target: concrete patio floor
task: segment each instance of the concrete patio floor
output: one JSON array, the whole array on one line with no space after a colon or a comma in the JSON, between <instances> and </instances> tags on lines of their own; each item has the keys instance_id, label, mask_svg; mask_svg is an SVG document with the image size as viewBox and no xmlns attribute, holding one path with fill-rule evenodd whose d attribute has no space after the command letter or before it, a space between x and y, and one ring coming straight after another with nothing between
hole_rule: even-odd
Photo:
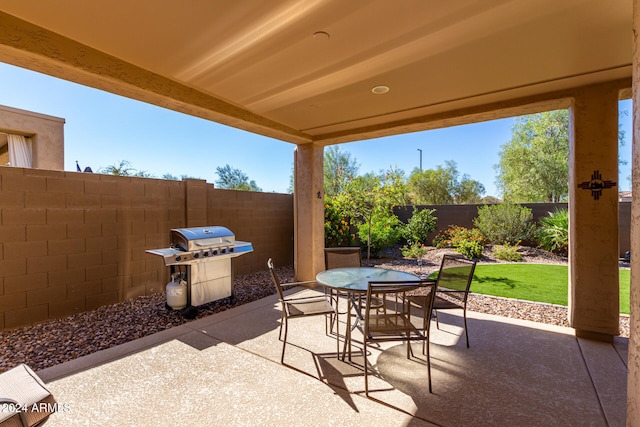
<instances>
[{"instance_id":1,"label":"concrete patio floor","mask_svg":"<svg viewBox=\"0 0 640 427\"><path fill-rule=\"evenodd\" d=\"M107 426L214 425L412 426L425 425L456 426L559 426L624 426L626 409L627 339L616 339L614 345L576 338L571 329L471 312L468 316L471 348L466 348L462 332L462 318L459 312L441 313L439 331L433 324L431 342L433 394L428 393L425 358L406 360L403 344L395 343L372 349L368 360L376 366L377 376L370 376L370 400L364 396L363 363L359 332L354 333L355 349L351 363L337 359L335 337L325 335L325 321L320 317L291 320L284 366L279 363L281 348L278 333L280 314L277 298L273 296L37 372L68 411L52 414L47 426L103 425ZM420 357L420 344L414 344L414 353Z\"/></svg>"}]
</instances>

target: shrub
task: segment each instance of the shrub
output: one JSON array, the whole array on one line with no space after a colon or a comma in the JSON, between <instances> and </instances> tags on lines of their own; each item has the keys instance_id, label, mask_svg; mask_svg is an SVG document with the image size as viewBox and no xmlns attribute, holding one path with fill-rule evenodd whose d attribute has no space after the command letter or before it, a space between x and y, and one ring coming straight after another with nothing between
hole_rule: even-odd
<instances>
[{"instance_id":1,"label":"shrub","mask_svg":"<svg viewBox=\"0 0 640 427\"><path fill-rule=\"evenodd\" d=\"M474 241L483 246L483 237L478 229L469 229L459 226L450 226L450 228L439 233L433 241L433 245L437 248L457 247L462 241Z\"/></svg>"},{"instance_id":2,"label":"shrub","mask_svg":"<svg viewBox=\"0 0 640 427\"><path fill-rule=\"evenodd\" d=\"M453 248L458 252L470 259L481 258L484 248L484 240L478 229L469 229L459 226L450 226L450 228L439 233L439 235L435 238L433 243L436 248L444 248L448 247Z\"/></svg>"},{"instance_id":3,"label":"shrub","mask_svg":"<svg viewBox=\"0 0 640 427\"><path fill-rule=\"evenodd\" d=\"M522 260L522 255L518 251L518 245L513 245L506 244L502 246L493 248L493 252L496 258L507 261L513 261L517 262Z\"/></svg>"},{"instance_id":4,"label":"shrub","mask_svg":"<svg viewBox=\"0 0 640 427\"><path fill-rule=\"evenodd\" d=\"M418 259L425 255L430 250L428 248L419 243L415 243L410 246L402 246L401 251L403 257L410 258Z\"/></svg>"},{"instance_id":5,"label":"shrub","mask_svg":"<svg viewBox=\"0 0 640 427\"><path fill-rule=\"evenodd\" d=\"M329 200L325 202L325 221L324 225L325 231L325 247L334 247L344 245L350 245L354 239L350 232L350 224L344 217L342 212L334 201Z\"/></svg>"},{"instance_id":6,"label":"shrub","mask_svg":"<svg viewBox=\"0 0 640 427\"><path fill-rule=\"evenodd\" d=\"M433 246L437 248L442 248L451 247L451 239L450 232L451 228L446 230L441 230L438 234L434 239L433 242Z\"/></svg>"},{"instance_id":7,"label":"shrub","mask_svg":"<svg viewBox=\"0 0 640 427\"><path fill-rule=\"evenodd\" d=\"M477 241L473 240L464 240L459 243L455 250L467 258L472 259L477 259L482 257L484 248L482 244Z\"/></svg>"},{"instance_id":8,"label":"shrub","mask_svg":"<svg viewBox=\"0 0 640 427\"><path fill-rule=\"evenodd\" d=\"M535 233L535 226L531 209L522 206L517 204L504 203L493 205L486 205L478 209L478 215L474 220L474 224L486 240L494 244L508 244L515 245L518 241L529 242L533 240Z\"/></svg>"},{"instance_id":9,"label":"shrub","mask_svg":"<svg viewBox=\"0 0 640 427\"><path fill-rule=\"evenodd\" d=\"M409 246L426 243L427 236L435 230L437 217L433 216L435 209L423 209L414 211L411 217L407 223L402 229L402 233Z\"/></svg>"},{"instance_id":10,"label":"shrub","mask_svg":"<svg viewBox=\"0 0 640 427\"><path fill-rule=\"evenodd\" d=\"M372 221L370 249L372 256L376 256L384 249L397 243L401 236L400 230L402 223L396 216L392 214L374 217ZM362 247L366 252L367 246L367 240L369 227L366 222L358 226L358 234Z\"/></svg>"},{"instance_id":11,"label":"shrub","mask_svg":"<svg viewBox=\"0 0 640 427\"><path fill-rule=\"evenodd\" d=\"M540 219L540 227L538 231L537 236L541 248L556 253L563 255L567 255L568 251L569 233L568 229L569 225L568 209L558 209L553 212L549 212L548 216Z\"/></svg>"}]
</instances>

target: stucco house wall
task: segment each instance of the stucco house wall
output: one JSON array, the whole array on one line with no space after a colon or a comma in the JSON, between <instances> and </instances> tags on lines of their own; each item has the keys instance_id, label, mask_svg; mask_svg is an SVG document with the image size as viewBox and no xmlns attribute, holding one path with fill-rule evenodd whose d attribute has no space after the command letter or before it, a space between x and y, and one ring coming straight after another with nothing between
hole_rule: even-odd
<instances>
[{"instance_id":1,"label":"stucco house wall","mask_svg":"<svg viewBox=\"0 0 640 427\"><path fill-rule=\"evenodd\" d=\"M0 105L0 132L26 136L31 138L33 144L32 149L32 156L33 168L39 169L60 170L64 170L64 119L28 111ZM0 163L4 165L6 161Z\"/></svg>"}]
</instances>

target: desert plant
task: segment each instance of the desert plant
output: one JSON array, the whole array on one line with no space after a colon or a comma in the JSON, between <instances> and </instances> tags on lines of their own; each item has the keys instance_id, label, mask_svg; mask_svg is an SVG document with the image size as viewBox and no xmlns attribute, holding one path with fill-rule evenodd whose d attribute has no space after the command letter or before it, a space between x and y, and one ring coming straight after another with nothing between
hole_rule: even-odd
<instances>
[{"instance_id":1,"label":"desert plant","mask_svg":"<svg viewBox=\"0 0 640 427\"><path fill-rule=\"evenodd\" d=\"M332 247L344 245L349 245L353 242L353 237L350 232L350 224L345 218L341 209L333 200L327 200L325 203L325 220L324 224L325 232L325 245L328 247Z\"/></svg>"},{"instance_id":2,"label":"desert plant","mask_svg":"<svg viewBox=\"0 0 640 427\"><path fill-rule=\"evenodd\" d=\"M515 245L506 244L499 247L496 247L493 249L493 253L497 259L508 261L522 261L522 255L518 251L518 247L519 246Z\"/></svg>"},{"instance_id":3,"label":"desert plant","mask_svg":"<svg viewBox=\"0 0 640 427\"><path fill-rule=\"evenodd\" d=\"M414 211L411 217L403 228L402 233L409 246L426 243L427 237L430 233L434 231L436 226L437 217L433 216L435 209L423 209Z\"/></svg>"},{"instance_id":4,"label":"desert plant","mask_svg":"<svg viewBox=\"0 0 640 427\"><path fill-rule=\"evenodd\" d=\"M517 241L530 242L534 239L535 231L535 226L531 209L522 206L517 204L504 203L493 205L486 205L478 209L478 216L473 220L474 224L479 230L483 237L489 242L495 244L509 244L514 245Z\"/></svg>"},{"instance_id":5,"label":"desert plant","mask_svg":"<svg viewBox=\"0 0 640 427\"><path fill-rule=\"evenodd\" d=\"M433 242L433 244L436 248L457 247L461 241L476 241L482 246L484 246L483 236L481 234L478 229L469 229L459 226L451 226L447 230L441 231L436 237Z\"/></svg>"},{"instance_id":6,"label":"desert plant","mask_svg":"<svg viewBox=\"0 0 640 427\"><path fill-rule=\"evenodd\" d=\"M425 246L419 243L415 243L412 245L406 245L401 248L402 257L418 259L427 253L428 253L429 249Z\"/></svg>"},{"instance_id":7,"label":"desert plant","mask_svg":"<svg viewBox=\"0 0 640 427\"><path fill-rule=\"evenodd\" d=\"M477 259L482 257L483 253L484 246L477 241L473 240L465 240L460 242L459 242L455 250L467 258L472 259Z\"/></svg>"},{"instance_id":8,"label":"desert plant","mask_svg":"<svg viewBox=\"0 0 640 427\"><path fill-rule=\"evenodd\" d=\"M569 233L568 229L569 225L569 218L567 209L558 209L552 212L549 212L548 216L540 219L540 226L537 233L537 237L541 248L556 253L563 255L567 255L568 249Z\"/></svg>"}]
</instances>

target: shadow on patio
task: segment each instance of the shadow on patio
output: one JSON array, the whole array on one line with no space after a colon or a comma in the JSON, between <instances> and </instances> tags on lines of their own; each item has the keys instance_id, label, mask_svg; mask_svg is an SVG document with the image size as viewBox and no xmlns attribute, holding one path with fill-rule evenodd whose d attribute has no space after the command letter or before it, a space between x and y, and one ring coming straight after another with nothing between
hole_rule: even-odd
<instances>
[{"instance_id":1,"label":"shadow on patio","mask_svg":"<svg viewBox=\"0 0 640 427\"><path fill-rule=\"evenodd\" d=\"M570 329L469 312L470 349L461 338L461 317L443 312L440 317L441 330L432 327L431 350L434 394L428 394L426 365L419 360L406 360L403 345L392 343L379 349L374 348L369 359L375 365L378 375L370 377L371 399L365 399L360 336L355 332L355 351L351 362L338 360L335 353L335 338L324 335L324 321L318 317L291 321L285 366L279 364L281 343L278 339L279 311L276 297L272 296L129 343L74 360L39 372L60 403L66 404L69 411L53 414L49 426L98 425L404 425L519 425L552 426L563 425L621 426L625 423L627 363L626 339L617 339L614 345L575 338ZM420 356L420 344L414 344L414 353Z\"/></svg>"}]
</instances>

